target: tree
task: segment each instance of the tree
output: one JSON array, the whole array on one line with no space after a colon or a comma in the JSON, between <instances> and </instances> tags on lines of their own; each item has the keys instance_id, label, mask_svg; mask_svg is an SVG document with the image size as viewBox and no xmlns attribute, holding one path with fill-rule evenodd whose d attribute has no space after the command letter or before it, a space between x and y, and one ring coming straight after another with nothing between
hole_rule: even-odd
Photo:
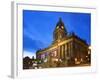
<instances>
[{"instance_id":1,"label":"tree","mask_svg":"<svg viewBox=\"0 0 100 80\"><path fill-rule=\"evenodd\" d=\"M32 59L30 59L27 55L24 59L23 57L23 69L29 69L30 66L32 66Z\"/></svg>"}]
</instances>

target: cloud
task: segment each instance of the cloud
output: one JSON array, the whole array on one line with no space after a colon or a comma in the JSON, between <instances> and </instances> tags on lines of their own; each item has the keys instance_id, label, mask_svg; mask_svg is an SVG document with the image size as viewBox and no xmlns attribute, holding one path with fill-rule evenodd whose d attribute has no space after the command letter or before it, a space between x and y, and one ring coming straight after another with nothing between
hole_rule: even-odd
<instances>
[{"instance_id":1,"label":"cloud","mask_svg":"<svg viewBox=\"0 0 100 80\"><path fill-rule=\"evenodd\" d=\"M45 44L41 41L39 40L35 40L34 38L34 40L31 38L27 36L24 36L23 39L23 49L29 51L35 51L42 48L45 48Z\"/></svg>"}]
</instances>

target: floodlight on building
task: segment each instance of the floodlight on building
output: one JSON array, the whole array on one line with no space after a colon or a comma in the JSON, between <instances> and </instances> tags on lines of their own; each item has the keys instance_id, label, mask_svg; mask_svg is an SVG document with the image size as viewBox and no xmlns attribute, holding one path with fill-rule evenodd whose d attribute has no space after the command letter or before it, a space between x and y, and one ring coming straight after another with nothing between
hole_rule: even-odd
<instances>
[{"instance_id":1,"label":"floodlight on building","mask_svg":"<svg viewBox=\"0 0 100 80\"><path fill-rule=\"evenodd\" d=\"M81 62L83 62L83 59L81 57Z\"/></svg>"},{"instance_id":2,"label":"floodlight on building","mask_svg":"<svg viewBox=\"0 0 100 80\"><path fill-rule=\"evenodd\" d=\"M87 55L86 58L88 57Z\"/></svg>"}]
</instances>

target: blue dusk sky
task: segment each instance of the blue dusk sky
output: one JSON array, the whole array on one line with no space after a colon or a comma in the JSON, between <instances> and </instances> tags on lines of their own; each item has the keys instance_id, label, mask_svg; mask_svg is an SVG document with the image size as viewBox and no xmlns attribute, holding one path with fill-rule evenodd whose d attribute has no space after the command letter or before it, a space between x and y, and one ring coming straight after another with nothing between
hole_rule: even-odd
<instances>
[{"instance_id":1,"label":"blue dusk sky","mask_svg":"<svg viewBox=\"0 0 100 80\"><path fill-rule=\"evenodd\" d=\"M83 13L67 12L59 12L43 11L39 11L27 10L23 10L23 51L24 56L28 56L30 57L34 55L35 57L35 52L39 49L41 49L47 47L52 43L53 39L53 32L55 28L57 23L59 20L59 18L61 18L65 25L66 30L69 32L73 32L82 39L86 41L90 46L91 42L91 14L89 13Z\"/></svg>"}]
</instances>

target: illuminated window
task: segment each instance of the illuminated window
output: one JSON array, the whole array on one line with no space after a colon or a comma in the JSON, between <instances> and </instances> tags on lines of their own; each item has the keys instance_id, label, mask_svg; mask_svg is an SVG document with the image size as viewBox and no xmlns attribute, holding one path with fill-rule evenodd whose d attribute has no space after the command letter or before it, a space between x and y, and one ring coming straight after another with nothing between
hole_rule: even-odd
<instances>
[{"instance_id":1,"label":"illuminated window","mask_svg":"<svg viewBox=\"0 0 100 80\"><path fill-rule=\"evenodd\" d=\"M88 57L87 55L86 58Z\"/></svg>"},{"instance_id":2,"label":"illuminated window","mask_svg":"<svg viewBox=\"0 0 100 80\"><path fill-rule=\"evenodd\" d=\"M44 59L45 58L45 54L42 54L41 57L41 59Z\"/></svg>"},{"instance_id":3,"label":"illuminated window","mask_svg":"<svg viewBox=\"0 0 100 80\"><path fill-rule=\"evenodd\" d=\"M51 56L54 56L53 52L52 54L51 52Z\"/></svg>"},{"instance_id":4,"label":"illuminated window","mask_svg":"<svg viewBox=\"0 0 100 80\"><path fill-rule=\"evenodd\" d=\"M51 56L57 57L55 56L57 56L57 52L55 51L53 52L52 52Z\"/></svg>"},{"instance_id":5,"label":"illuminated window","mask_svg":"<svg viewBox=\"0 0 100 80\"><path fill-rule=\"evenodd\" d=\"M55 50L54 52L54 56L57 56L57 52Z\"/></svg>"},{"instance_id":6,"label":"illuminated window","mask_svg":"<svg viewBox=\"0 0 100 80\"><path fill-rule=\"evenodd\" d=\"M75 63L77 60L77 58L75 58Z\"/></svg>"},{"instance_id":7,"label":"illuminated window","mask_svg":"<svg viewBox=\"0 0 100 80\"><path fill-rule=\"evenodd\" d=\"M81 62L83 62L83 59L81 57Z\"/></svg>"}]
</instances>

